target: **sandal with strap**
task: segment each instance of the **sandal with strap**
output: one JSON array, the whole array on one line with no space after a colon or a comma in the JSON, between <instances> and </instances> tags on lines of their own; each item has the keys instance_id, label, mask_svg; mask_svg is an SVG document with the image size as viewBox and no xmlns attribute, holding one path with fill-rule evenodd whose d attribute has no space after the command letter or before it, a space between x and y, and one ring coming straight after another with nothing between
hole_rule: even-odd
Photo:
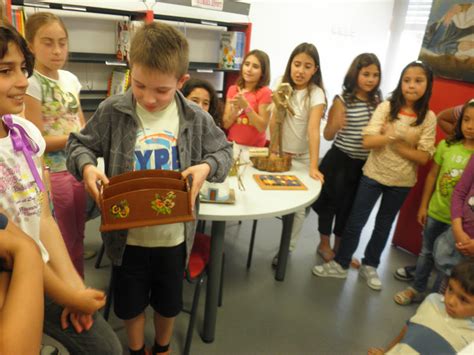
<instances>
[{"instance_id":1,"label":"sandal with strap","mask_svg":"<svg viewBox=\"0 0 474 355\"><path fill-rule=\"evenodd\" d=\"M414 302L416 297L418 296L419 292L414 289L415 288L409 287L408 288L395 294L393 298L396 303L403 306L404 305L408 305Z\"/></svg>"}]
</instances>

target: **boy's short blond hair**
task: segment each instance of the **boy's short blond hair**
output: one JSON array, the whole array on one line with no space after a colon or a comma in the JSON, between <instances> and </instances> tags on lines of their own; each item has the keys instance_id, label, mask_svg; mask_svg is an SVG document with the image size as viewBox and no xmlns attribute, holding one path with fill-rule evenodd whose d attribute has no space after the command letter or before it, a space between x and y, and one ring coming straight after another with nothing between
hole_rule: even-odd
<instances>
[{"instance_id":1,"label":"boy's short blond hair","mask_svg":"<svg viewBox=\"0 0 474 355\"><path fill-rule=\"evenodd\" d=\"M187 73L189 62L189 46L187 40L181 32L169 25L158 22L154 22L146 24L137 31L133 38L130 49L130 65L132 69L134 65L138 64L152 70L156 70L164 74L174 74L178 79Z\"/></svg>"}]
</instances>

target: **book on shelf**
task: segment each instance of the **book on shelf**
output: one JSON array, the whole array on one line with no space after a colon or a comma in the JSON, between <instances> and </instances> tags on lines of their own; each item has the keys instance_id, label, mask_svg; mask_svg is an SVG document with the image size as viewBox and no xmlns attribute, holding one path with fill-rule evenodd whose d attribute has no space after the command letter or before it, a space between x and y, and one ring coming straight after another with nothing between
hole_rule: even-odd
<instances>
[{"instance_id":1,"label":"book on shelf","mask_svg":"<svg viewBox=\"0 0 474 355\"><path fill-rule=\"evenodd\" d=\"M116 56L119 61L128 61L131 41L137 29L143 25L143 21L134 21L127 20L123 21L117 21L117 46Z\"/></svg>"},{"instance_id":2,"label":"book on shelf","mask_svg":"<svg viewBox=\"0 0 474 355\"><path fill-rule=\"evenodd\" d=\"M219 68L224 69L230 69L239 70L242 64L243 59L244 55L245 43L245 33L237 31L229 31L227 32L222 32L220 38Z\"/></svg>"},{"instance_id":3,"label":"book on shelf","mask_svg":"<svg viewBox=\"0 0 474 355\"><path fill-rule=\"evenodd\" d=\"M20 9L12 9L12 24L20 34L24 37L25 37L25 21L26 23L25 13L23 8L18 8Z\"/></svg>"},{"instance_id":4,"label":"book on shelf","mask_svg":"<svg viewBox=\"0 0 474 355\"><path fill-rule=\"evenodd\" d=\"M129 86L130 78L130 70L123 68L117 68L112 71L109 80L108 84L107 97L110 96L125 93Z\"/></svg>"}]
</instances>

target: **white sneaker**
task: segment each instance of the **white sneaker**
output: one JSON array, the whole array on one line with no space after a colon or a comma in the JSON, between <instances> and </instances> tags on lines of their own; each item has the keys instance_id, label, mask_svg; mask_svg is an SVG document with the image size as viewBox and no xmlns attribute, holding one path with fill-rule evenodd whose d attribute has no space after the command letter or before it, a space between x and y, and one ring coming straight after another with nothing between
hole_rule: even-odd
<instances>
[{"instance_id":1,"label":"white sneaker","mask_svg":"<svg viewBox=\"0 0 474 355\"><path fill-rule=\"evenodd\" d=\"M312 272L314 275L322 277L342 278L346 278L348 274L348 270L344 269L340 264L333 260L330 261L321 265L317 265L313 267Z\"/></svg>"},{"instance_id":2,"label":"white sneaker","mask_svg":"<svg viewBox=\"0 0 474 355\"><path fill-rule=\"evenodd\" d=\"M360 277L361 276L367 280L367 284L371 289L376 290L381 290L382 286L382 284L377 272L376 268L371 266L365 265L361 265L359 273Z\"/></svg>"}]
</instances>

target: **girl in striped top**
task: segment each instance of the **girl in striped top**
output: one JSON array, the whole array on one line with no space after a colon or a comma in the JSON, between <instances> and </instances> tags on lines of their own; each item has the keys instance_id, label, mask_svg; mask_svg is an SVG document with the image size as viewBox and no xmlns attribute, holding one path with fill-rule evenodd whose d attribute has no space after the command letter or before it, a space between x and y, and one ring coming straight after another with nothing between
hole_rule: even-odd
<instances>
[{"instance_id":1,"label":"girl in striped top","mask_svg":"<svg viewBox=\"0 0 474 355\"><path fill-rule=\"evenodd\" d=\"M318 227L320 235L320 243L317 249L318 254L327 262L333 259L339 245L341 236L353 202L355 194L362 172L362 168L368 156L368 150L362 147L362 130L367 124L373 112L380 101L381 94L379 89L381 73L379 60L373 53L364 53L355 57L344 78L342 95L336 96L330 109L328 122L324 130L324 137L328 140L334 139L334 143L321 162L320 171L325 175L325 181L319 199L314 203L313 208L318 215L319 219ZM333 231L335 236L334 248L331 250L330 237ZM335 218L335 224L333 230L333 222Z\"/></svg>"},{"instance_id":2,"label":"girl in striped top","mask_svg":"<svg viewBox=\"0 0 474 355\"><path fill-rule=\"evenodd\" d=\"M403 70L398 85L391 95L390 99L378 105L366 127L362 131L364 147L371 151L363 168L363 172L343 234L339 248L333 260L313 268L313 274L320 277L346 278L353 255L358 246L362 231L377 201L381 197L372 234L365 250L359 275L366 279L368 286L375 290L381 290L382 284L377 271L381 256L389 237L392 225L411 188L416 183L418 166L427 164L435 150L434 145L436 130L436 117L429 107L433 83L433 73L427 65L420 61L409 63Z\"/></svg>"}]
</instances>

